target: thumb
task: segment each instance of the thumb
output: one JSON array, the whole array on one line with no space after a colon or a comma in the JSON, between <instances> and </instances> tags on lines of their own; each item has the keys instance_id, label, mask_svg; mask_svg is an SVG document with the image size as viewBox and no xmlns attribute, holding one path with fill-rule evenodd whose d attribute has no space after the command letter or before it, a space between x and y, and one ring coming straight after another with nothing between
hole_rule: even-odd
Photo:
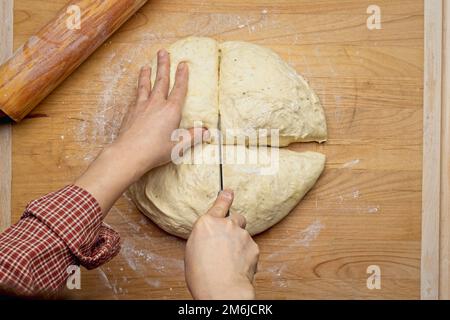
<instances>
[{"instance_id":1,"label":"thumb","mask_svg":"<svg viewBox=\"0 0 450 320\"><path fill-rule=\"evenodd\" d=\"M222 218L226 217L228 211L232 204L234 195L232 190L227 189L220 192L215 202L212 207L208 210L207 214L218 218Z\"/></svg>"}]
</instances>

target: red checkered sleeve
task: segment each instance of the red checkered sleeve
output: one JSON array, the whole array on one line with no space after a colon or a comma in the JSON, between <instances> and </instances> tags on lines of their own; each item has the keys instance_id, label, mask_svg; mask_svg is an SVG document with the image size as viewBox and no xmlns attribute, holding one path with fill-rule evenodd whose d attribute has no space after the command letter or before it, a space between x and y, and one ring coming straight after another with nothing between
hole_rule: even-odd
<instances>
[{"instance_id":1,"label":"red checkered sleeve","mask_svg":"<svg viewBox=\"0 0 450 320\"><path fill-rule=\"evenodd\" d=\"M67 268L74 264L80 264L90 270L106 262L116 255L120 248L120 238L116 232L102 224L102 211L95 198L82 188L71 185L58 191L47 195L30 203L20 221L0 234L0 285L3 289L12 290L20 294L39 294L54 291L60 287L68 277Z\"/></svg>"}]
</instances>

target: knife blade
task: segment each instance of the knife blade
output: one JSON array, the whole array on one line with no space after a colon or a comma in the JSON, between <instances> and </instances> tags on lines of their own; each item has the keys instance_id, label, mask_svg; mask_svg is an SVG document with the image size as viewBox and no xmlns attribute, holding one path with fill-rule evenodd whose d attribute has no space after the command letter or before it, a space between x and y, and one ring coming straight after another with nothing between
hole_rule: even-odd
<instances>
[{"instance_id":1,"label":"knife blade","mask_svg":"<svg viewBox=\"0 0 450 320\"><path fill-rule=\"evenodd\" d=\"M223 191L224 180L223 173L223 160L222 141L221 122L221 116L219 111L218 116L218 122L217 126L218 132L218 142L219 160L219 164L220 184L220 191ZM230 212L228 209L226 216L227 217L229 216Z\"/></svg>"}]
</instances>

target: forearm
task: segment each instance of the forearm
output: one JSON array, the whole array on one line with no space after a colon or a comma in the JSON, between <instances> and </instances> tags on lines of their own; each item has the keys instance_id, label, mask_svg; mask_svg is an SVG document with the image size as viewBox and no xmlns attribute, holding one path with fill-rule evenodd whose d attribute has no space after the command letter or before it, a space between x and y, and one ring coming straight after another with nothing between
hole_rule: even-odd
<instances>
[{"instance_id":1,"label":"forearm","mask_svg":"<svg viewBox=\"0 0 450 320\"><path fill-rule=\"evenodd\" d=\"M127 189L132 184L143 174L142 169L138 163L133 158L133 150L127 150L126 146L119 143L113 143L102 151L93 163L88 168L74 183L76 185L86 190L92 194L99 204L104 218L114 204Z\"/></svg>"}]
</instances>

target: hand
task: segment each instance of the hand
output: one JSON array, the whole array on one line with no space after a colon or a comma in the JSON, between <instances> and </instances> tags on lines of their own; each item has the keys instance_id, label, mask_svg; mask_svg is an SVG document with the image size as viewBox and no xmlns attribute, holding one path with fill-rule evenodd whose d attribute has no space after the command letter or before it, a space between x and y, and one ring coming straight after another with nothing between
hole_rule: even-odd
<instances>
[{"instance_id":1,"label":"hand","mask_svg":"<svg viewBox=\"0 0 450 320\"><path fill-rule=\"evenodd\" d=\"M178 65L173 88L169 95L170 73L170 56L165 50L159 50L158 55L158 66L155 85L151 90L151 71L150 67L144 67L141 71L138 84L138 95L136 105L125 115L119 136L115 143L115 147L124 151L129 161L139 170L136 174L137 178L156 166L170 162L172 149L177 142L171 140L171 135L180 125L182 108L184 104L188 86L188 65L183 62ZM188 141L183 141L184 149L189 148L195 142L201 141L205 129L195 130L191 129ZM198 136L194 137L194 132Z\"/></svg>"},{"instance_id":2,"label":"hand","mask_svg":"<svg viewBox=\"0 0 450 320\"><path fill-rule=\"evenodd\" d=\"M184 62L178 65L173 88L169 94L170 59L168 54L164 49L158 52L158 66L155 85L151 89L151 68L145 67L141 70L138 83L138 91L136 104L129 110L125 117L117 140L109 146L104 149L83 175L76 180L75 184L83 188L92 194L100 205L105 216L114 203L128 187L145 173L155 167L170 161L171 151L176 142L171 141L172 132L180 126L181 114L184 103L188 85L188 66ZM190 137L182 141L183 149L187 148L194 142L200 142L204 130L192 130ZM194 138L194 131L199 137Z\"/></svg>"},{"instance_id":3,"label":"hand","mask_svg":"<svg viewBox=\"0 0 450 320\"><path fill-rule=\"evenodd\" d=\"M226 190L220 193L211 209L197 220L186 245L185 263L186 281L189 289L194 299L255 299L255 294L252 282L256 269L259 253L259 248L245 229L246 219L240 214L231 214L229 218L225 218L233 200L233 192Z\"/></svg>"}]
</instances>

